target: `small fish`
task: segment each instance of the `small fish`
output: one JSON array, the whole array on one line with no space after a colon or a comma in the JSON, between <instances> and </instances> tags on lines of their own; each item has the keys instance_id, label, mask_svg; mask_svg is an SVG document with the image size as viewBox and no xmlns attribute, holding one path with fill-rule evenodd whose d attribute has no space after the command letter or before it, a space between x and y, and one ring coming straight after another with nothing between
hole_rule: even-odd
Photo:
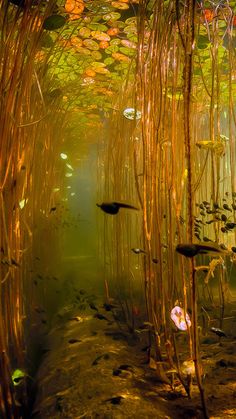
<instances>
[{"instance_id":1,"label":"small fish","mask_svg":"<svg viewBox=\"0 0 236 419\"><path fill-rule=\"evenodd\" d=\"M205 236L203 238L204 243L205 242L212 242L212 240Z\"/></svg>"},{"instance_id":2,"label":"small fish","mask_svg":"<svg viewBox=\"0 0 236 419\"><path fill-rule=\"evenodd\" d=\"M219 247L223 249L224 250L228 250L227 246L225 244L221 243L220 245L219 243Z\"/></svg>"},{"instance_id":3,"label":"small fish","mask_svg":"<svg viewBox=\"0 0 236 419\"><path fill-rule=\"evenodd\" d=\"M232 212L232 210L229 206L228 204L223 204L223 207L224 209L229 211Z\"/></svg>"},{"instance_id":4,"label":"small fish","mask_svg":"<svg viewBox=\"0 0 236 419\"><path fill-rule=\"evenodd\" d=\"M228 232L226 228L225 227L221 227L221 231L224 233L227 233Z\"/></svg>"},{"instance_id":5,"label":"small fish","mask_svg":"<svg viewBox=\"0 0 236 419\"><path fill-rule=\"evenodd\" d=\"M212 327L209 329L218 336L221 337L227 337L227 336L223 330L218 328Z\"/></svg>"},{"instance_id":6,"label":"small fish","mask_svg":"<svg viewBox=\"0 0 236 419\"><path fill-rule=\"evenodd\" d=\"M205 206L209 206L211 204L207 201L203 201L203 203Z\"/></svg>"},{"instance_id":7,"label":"small fish","mask_svg":"<svg viewBox=\"0 0 236 419\"><path fill-rule=\"evenodd\" d=\"M158 259L157 258L153 258L152 261L153 263L157 264L158 263Z\"/></svg>"},{"instance_id":8,"label":"small fish","mask_svg":"<svg viewBox=\"0 0 236 419\"><path fill-rule=\"evenodd\" d=\"M109 402L114 405L116 405L120 404L121 400L125 398L121 396L115 396L117 397L113 397L109 399L106 399L105 402Z\"/></svg>"},{"instance_id":9,"label":"small fish","mask_svg":"<svg viewBox=\"0 0 236 419\"><path fill-rule=\"evenodd\" d=\"M131 250L136 254L145 253L147 252L139 248L133 248Z\"/></svg>"},{"instance_id":10,"label":"small fish","mask_svg":"<svg viewBox=\"0 0 236 419\"><path fill-rule=\"evenodd\" d=\"M78 339L73 339L73 338L69 340L68 343L72 344L77 343L82 341Z\"/></svg>"},{"instance_id":11,"label":"small fish","mask_svg":"<svg viewBox=\"0 0 236 419\"><path fill-rule=\"evenodd\" d=\"M109 319L100 313L96 313L94 316L94 317L99 319L100 320L104 320L109 321Z\"/></svg>"},{"instance_id":12,"label":"small fish","mask_svg":"<svg viewBox=\"0 0 236 419\"><path fill-rule=\"evenodd\" d=\"M115 308L115 306L114 305L106 303L104 303L103 306L106 311L113 311L111 310Z\"/></svg>"},{"instance_id":13,"label":"small fish","mask_svg":"<svg viewBox=\"0 0 236 419\"><path fill-rule=\"evenodd\" d=\"M101 355L100 355L97 357L95 359L92 363L92 367L93 366L98 364L98 360L99 361L102 359L108 360L110 357L110 355L108 354L103 354Z\"/></svg>"},{"instance_id":14,"label":"small fish","mask_svg":"<svg viewBox=\"0 0 236 419\"><path fill-rule=\"evenodd\" d=\"M225 225L226 228L229 229L233 229L236 225L236 223L232 222L227 222Z\"/></svg>"},{"instance_id":15,"label":"small fish","mask_svg":"<svg viewBox=\"0 0 236 419\"><path fill-rule=\"evenodd\" d=\"M193 257L199 254L219 253L223 252L223 250L216 246L212 245L206 245L203 243L196 244L192 243L186 244L179 244L177 245L175 250L179 253L187 257Z\"/></svg>"},{"instance_id":16,"label":"small fish","mask_svg":"<svg viewBox=\"0 0 236 419\"><path fill-rule=\"evenodd\" d=\"M221 220L224 222L228 221L227 220L227 216L224 214L221 215Z\"/></svg>"},{"instance_id":17,"label":"small fish","mask_svg":"<svg viewBox=\"0 0 236 419\"><path fill-rule=\"evenodd\" d=\"M138 208L128 204L115 202L105 202L101 204L95 204L99 207L106 213L113 215L117 214L118 213L120 208L126 208L131 209L138 210Z\"/></svg>"},{"instance_id":18,"label":"small fish","mask_svg":"<svg viewBox=\"0 0 236 419\"><path fill-rule=\"evenodd\" d=\"M16 262L16 260L12 258L11 259L11 264L17 267L19 267L20 266L18 262Z\"/></svg>"},{"instance_id":19,"label":"small fish","mask_svg":"<svg viewBox=\"0 0 236 419\"><path fill-rule=\"evenodd\" d=\"M234 246L230 248L232 249L231 250L235 253L236 253L236 247Z\"/></svg>"},{"instance_id":20,"label":"small fish","mask_svg":"<svg viewBox=\"0 0 236 419\"><path fill-rule=\"evenodd\" d=\"M82 318L78 316L74 316L76 317L73 317L68 320L73 321L81 322L82 320Z\"/></svg>"},{"instance_id":21,"label":"small fish","mask_svg":"<svg viewBox=\"0 0 236 419\"><path fill-rule=\"evenodd\" d=\"M45 313L45 310L43 308L39 307L35 307L34 309L37 313L42 314L40 313Z\"/></svg>"},{"instance_id":22,"label":"small fish","mask_svg":"<svg viewBox=\"0 0 236 419\"><path fill-rule=\"evenodd\" d=\"M118 368L118 369L123 370L133 370L132 366L128 364L121 364Z\"/></svg>"},{"instance_id":23,"label":"small fish","mask_svg":"<svg viewBox=\"0 0 236 419\"><path fill-rule=\"evenodd\" d=\"M97 307L93 304L95 303L90 302L92 303L89 303L89 307L93 310L94 310L98 311Z\"/></svg>"},{"instance_id":24,"label":"small fish","mask_svg":"<svg viewBox=\"0 0 236 419\"><path fill-rule=\"evenodd\" d=\"M51 206L50 213L56 211L57 208L56 207L52 207Z\"/></svg>"}]
</instances>

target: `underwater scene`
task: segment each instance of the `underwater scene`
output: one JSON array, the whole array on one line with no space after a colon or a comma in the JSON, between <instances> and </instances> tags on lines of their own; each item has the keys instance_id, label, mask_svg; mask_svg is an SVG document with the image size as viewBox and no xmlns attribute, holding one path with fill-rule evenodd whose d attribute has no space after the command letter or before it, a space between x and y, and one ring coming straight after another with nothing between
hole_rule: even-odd
<instances>
[{"instance_id":1,"label":"underwater scene","mask_svg":"<svg viewBox=\"0 0 236 419\"><path fill-rule=\"evenodd\" d=\"M236 419L236 1L230 0L0 0L0 415L0 419Z\"/></svg>"}]
</instances>

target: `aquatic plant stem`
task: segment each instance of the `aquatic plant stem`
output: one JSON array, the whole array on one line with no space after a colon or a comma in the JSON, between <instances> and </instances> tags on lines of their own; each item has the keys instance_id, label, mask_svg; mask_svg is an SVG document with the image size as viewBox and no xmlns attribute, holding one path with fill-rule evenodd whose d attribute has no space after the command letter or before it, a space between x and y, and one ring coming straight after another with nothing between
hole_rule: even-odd
<instances>
[{"instance_id":1,"label":"aquatic plant stem","mask_svg":"<svg viewBox=\"0 0 236 419\"><path fill-rule=\"evenodd\" d=\"M197 291L196 276L196 272L194 268L194 258L191 259L192 271L192 279L191 283L192 287L192 324L193 346L193 361L194 361L196 377L199 390L201 399L204 417L206 419L210 418L209 417L206 402L204 389L202 383L201 375L200 371L201 369L199 363L199 355L198 350L199 346L198 333L197 307Z\"/></svg>"},{"instance_id":2,"label":"aquatic plant stem","mask_svg":"<svg viewBox=\"0 0 236 419\"><path fill-rule=\"evenodd\" d=\"M196 2L195 0L189 0L187 3L187 9L186 16L187 20L186 25L185 57L184 78L184 132L185 152L187 168L188 172L187 177L188 181L187 186L188 229L187 234L189 242L193 243L193 225L194 227L193 218L193 187L192 172L193 168L191 144L191 118L192 114L191 103L192 81L193 50L195 35L194 23ZM203 411L205 419L208 419L208 416L204 391L201 380L198 350L199 345L198 338L197 311L197 288L195 270L195 263L194 258L191 258L190 263L190 276L192 308L192 330L193 352L193 359L195 366L195 371L202 404Z\"/></svg>"}]
</instances>

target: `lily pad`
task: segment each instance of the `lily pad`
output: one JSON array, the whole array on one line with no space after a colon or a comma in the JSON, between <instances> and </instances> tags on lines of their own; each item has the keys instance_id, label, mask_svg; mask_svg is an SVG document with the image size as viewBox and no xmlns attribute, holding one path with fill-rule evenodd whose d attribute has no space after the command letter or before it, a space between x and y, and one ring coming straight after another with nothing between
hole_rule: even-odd
<instances>
[{"instance_id":1,"label":"lily pad","mask_svg":"<svg viewBox=\"0 0 236 419\"><path fill-rule=\"evenodd\" d=\"M115 21L119 19L120 19L121 15L120 13L116 12L112 12L103 16L103 20L108 21Z\"/></svg>"},{"instance_id":2,"label":"lily pad","mask_svg":"<svg viewBox=\"0 0 236 419\"><path fill-rule=\"evenodd\" d=\"M91 54L92 58L96 60L97 61L102 59L102 54L98 51L92 51Z\"/></svg>"},{"instance_id":3,"label":"lily pad","mask_svg":"<svg viewBox=\"0 0 236 419\"><path fill-rule=\"evenodd\" d=\"M97 42L91 39L85 39L83 42L83 43L85 46L86 47L91 50L94 51L95 51L99 50L99 46Z\"/></svg>"},{"instance_id":4,"label":"lily pad","mask_svg":"<svg viewBox=\"0 0 236 419\"><path fill-rule=\"evenodd\" d=\"M64 26L66 22L66 18L65 17L60 15L55 14L46 18L43 23L43 29L49 30L53 31L58 29Z\"/></svg>"},{"instance_id":5,"label":"lily pad","mask_svg":"<svg viewBox=\"0 0 236 419\"><path fill-rule=\"evenodd\" d=\"M117 1L115 1L111 3L113 7L114 7L120 10L125 10L129 9L129 5L126 3L121 2Z\"/></svg>"},{"instance_id":6,"label":"lily pad","mask_svg":"<svg viewBox=\"0 0 236 419\"><path fill-rule=\"evenodd\" d=\"M120 50L120 52L128 56L133 56L131 57L135 56L136 52L134 49L132 49L125 47L121 47Z\"/></svg>"},{"instance_id":7,"label":"lily pad","mask_svg":"<svg viewBox=\"0 0 236 419\"><path fill-rule=\"evenodd\" d=\"M99 23L92 23L88 25L88 28L92 30L93 31L95 31L106 32L107 28L107 26L103 24Z\"/></svg>"}]
</instances>

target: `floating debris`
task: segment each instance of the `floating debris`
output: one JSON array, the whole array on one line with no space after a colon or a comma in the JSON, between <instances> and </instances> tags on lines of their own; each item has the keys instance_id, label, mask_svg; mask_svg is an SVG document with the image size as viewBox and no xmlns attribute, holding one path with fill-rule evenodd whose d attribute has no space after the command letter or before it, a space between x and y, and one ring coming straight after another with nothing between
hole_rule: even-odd
<instances>
[{"instance_id":1,"label":"floating debris","mask_svg":"<svg viewBox=\"0 0 236 419\"><path fill-rule=\"evenodd\" d=\"M138 210L138 208L128 204L115 202L107 202L109 203L95 204L99 207L105 212L109 214L114 215L118 213L120 208L126 208L131 209Z\"/></svg>"},{"instance_id":2,"label":"floating debris","mask_svg":"<svg viewBox=\"0 0 236 419\"><path fill-rule=\"evenodd\" d=\"M191 376L195 375L195 365L193 360L187 360L183 362L181 368L182 373L186 375L193 375Z\"/></svg>"},{"instance_id":3,"label":"floating debris","mask_svg":"<svg viewBox=\"0 0 236 419\"><path fill-rule=\"evenodd\" d=\"M196 146L200 149L210 150L214 152L218 156L223 156L225 152L225 140L224 142L222 138L221 140L214 141L208 140L204 140L196 142Z\"/></svg>"},{"instance_id":4,"label":"floating debris","mask_svg":"<svg viewBox=\"0 0 236 419\"><path fill-rule=\"evenodd\" d=\"M171 311L171 318L179 330L186 331L191 325L191 321L189 316L187 312L185 314L184 310L180 307L179 306L175 306Z\"/></svg>"},{"instance_id":5,"label":"floating debris","mask_svg":"<svg viewBox=\"0 0 236 419\"><path fill-rule=\"evenodd\" d=\"M123 111L123 114L126 119L133 120L137 120L141 119L141 112L137 110L136 110L133 108L128 108Z\"/></svg>"},{"instance_id":6,"label":"floating debris","mask_svg":"<svg viewBox=\"0 0 236 419\"><path fill-rule=\"evenodd\" d=\"M136 254L144 253L144 254L147 252L139 248L132 248L131 250Z\"/></svg>"}]
</instances>

